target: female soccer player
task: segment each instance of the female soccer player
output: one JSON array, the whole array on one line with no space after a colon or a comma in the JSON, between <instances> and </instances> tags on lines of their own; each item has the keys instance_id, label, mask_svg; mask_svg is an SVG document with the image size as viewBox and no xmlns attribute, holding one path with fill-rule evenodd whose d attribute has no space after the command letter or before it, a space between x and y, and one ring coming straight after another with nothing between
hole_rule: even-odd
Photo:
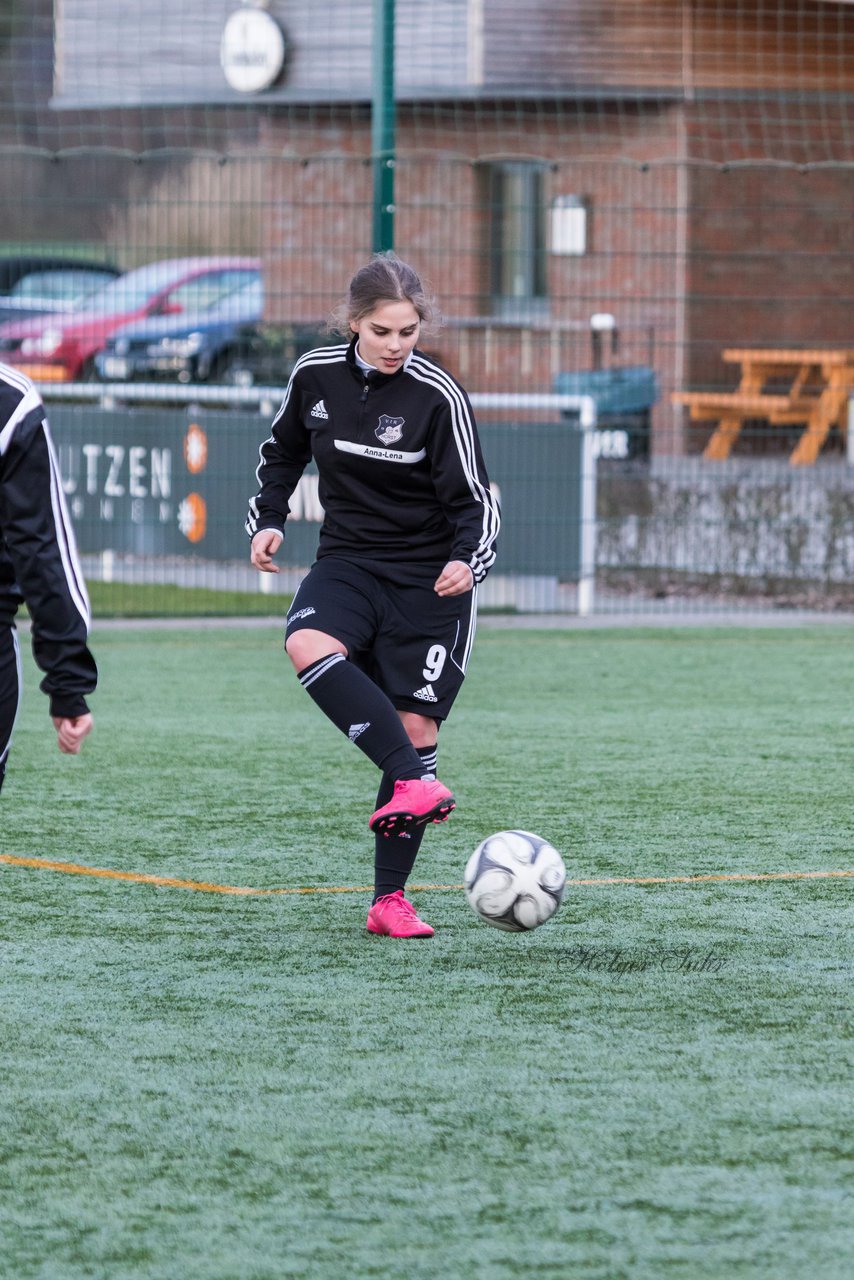
<instances>
[{"instance_id":1,"label":"female soccer player","mask_svg":"<svg viewBox=\"0 0 854 1280\"><path fill-rule=\"evenodd\" d=\"M303 687L330 720L375 763L383 775L369 827L375 832L375 892L366 923L370 932L397 937L430 937L434 933L403 894L427 824L446 820L455 806L454 794L436 778L438 731L462 684L475 631L477 587L494 561L500 511L490 488L469 398L452 376L417 348L420 332L435 319L434 307L415 271L392 253L377 254L352 278L346 303L337 312L335 330L349 336L349 343L310 351L297 361L269 438L261 445L257 492L246 523L253 565L263 572L279 572L272 559L284 539L290 498L310 458L316 461L323 518L316 561L298 588L287 619L285 647Z\"/></svg>"}]
</instances>

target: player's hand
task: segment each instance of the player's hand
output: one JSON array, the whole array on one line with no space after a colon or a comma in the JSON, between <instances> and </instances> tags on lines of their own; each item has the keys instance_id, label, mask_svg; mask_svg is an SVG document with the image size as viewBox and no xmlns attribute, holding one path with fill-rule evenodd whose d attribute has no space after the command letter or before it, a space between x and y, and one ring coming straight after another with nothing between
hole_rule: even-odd
<instances>
[{"instance_id":1,"label":"player's hand","mask_svg":"<svg viewBox=\"0 0 854 1280\"><path fill-rule=\"evenodd\" d=\"M279 573L279 568L272 562L272 556L277 552L283 541L282 535L275 531L270 529L258 532L253 538L251 544L251 562L260 572L273 573Z\"/></svg>"},{"instance_id":2,"label":"player's hand","mask_svg":"<svg viewBox=\"0 0 854 1280\"><path fill-rule=\"evenodd\" d=\"M453 560L446 565L434 585L434 590L441 596L455 596L464 594L472 589L474 584L473 573L469 566L461 561Z\"/></svg>"},{"instance_id":3,"label":"player's hand","mask_svg":"<svg viewBox=\"0 0 854 1280\"><path fill-rule=\"evenodd\" d=\"M73 718L65 717L51 717L57 733L58 748L61 752L67 754L79 754L83 740L91 731L93 727L93 719L91 713L87 713Z\"/></svg>"}]
</instances>

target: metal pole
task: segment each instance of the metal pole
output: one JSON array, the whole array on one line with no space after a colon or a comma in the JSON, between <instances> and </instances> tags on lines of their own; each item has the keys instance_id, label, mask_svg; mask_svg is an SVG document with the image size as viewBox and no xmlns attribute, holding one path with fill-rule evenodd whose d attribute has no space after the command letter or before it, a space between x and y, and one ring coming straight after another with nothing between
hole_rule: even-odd
<instances>
[{"instance_id":1,"label":"metal pole","mask_svg":"<svg viewBox=\"0 0 854 1280\"><path fill-rule=\"evenodd\" d=\"M597 417L597 403L595 397L584 397L579 422L582 438L580 490L580 570L577 595L577 611L580 616L588 616L593 612L594 602L596 567L597 507L596 497L597 491L595 432Z\"/></svg>"},{"instance_id":2,"label":"metal pole","mask_svg":"<svg viewBox=\"0 0 854 1280\"><path fill-rule=\"evenodd\" d=\"M373 251L380 252L394 248L395 95L394 74L395 50L395 0L373 0L373 87L372 110L373 218Z\"/></svg>"}]
</instances>

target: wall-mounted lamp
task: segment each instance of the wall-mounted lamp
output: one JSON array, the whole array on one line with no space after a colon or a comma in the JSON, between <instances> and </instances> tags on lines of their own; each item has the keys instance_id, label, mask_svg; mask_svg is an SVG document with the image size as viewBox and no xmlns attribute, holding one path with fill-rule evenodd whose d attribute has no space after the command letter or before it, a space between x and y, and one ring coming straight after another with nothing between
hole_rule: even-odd
<instances>
[{"instance_id":1,"label":"wall-mounted lamp","mask_svg":"<svg viewBox=\"0 0 854 1280\"><path fill-rule=\"evenodd\" d=\"M581 256L587 252L588 227L588 206L582 198L572 195L559 195L553 199L551 207L551 223L550 250L552 254L564 256Z\"/></svg>"}]
</instances>

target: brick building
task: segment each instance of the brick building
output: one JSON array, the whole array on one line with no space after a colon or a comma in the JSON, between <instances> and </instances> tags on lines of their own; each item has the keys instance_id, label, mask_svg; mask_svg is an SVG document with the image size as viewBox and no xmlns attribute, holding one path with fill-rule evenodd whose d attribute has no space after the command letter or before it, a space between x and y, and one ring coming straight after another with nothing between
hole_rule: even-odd
<instances>
[{"instance_id":1,"label":"brick building","mask_svg":"<svg viewBox=\"0 0 854 1280\"><path fill-rule=\"evenodd\" d=\"M725 0L534 0L523 12L505 0L397 0L395 244L433 283L447 321L435 347L473 390L548 391L561 371L590 367L592 314L612 314L620 334L615 360L653 366L663 393L655 412L654 449L680 453L700 447L665 394L672 387L727 384L719 353L726 345L847 342L854 269L852 126L849 98L854 77L854 5L813 0L738 5ZM42 104L19 96L0 113L3 136L17 138L16 182L2 201L6 225L48 236L94 234L128 264L184 250L227 249L260 252L267 265L269 322L310 322L326 316L351 271L372 248L372 6L370 0L272 0L261 8L231 0L186 0L180 8L155 0L65 0L53 16L39 0L31 40L55 47L49 90ZM225 26L251 10L283 37L280 62L259 68L263 87L232 83L258 53L245 32L224 53Z\"/></svg>"}]
</instances>

